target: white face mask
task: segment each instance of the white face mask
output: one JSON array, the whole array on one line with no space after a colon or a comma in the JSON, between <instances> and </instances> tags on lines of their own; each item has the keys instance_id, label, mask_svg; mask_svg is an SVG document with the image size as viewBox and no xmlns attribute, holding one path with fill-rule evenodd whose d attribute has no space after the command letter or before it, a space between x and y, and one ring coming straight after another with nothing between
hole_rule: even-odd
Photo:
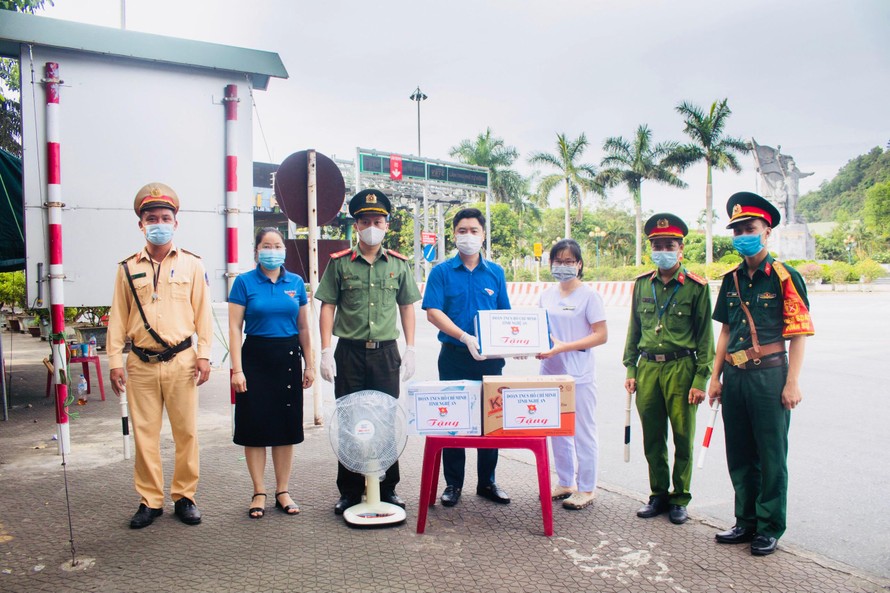
<instances>
[{"instance_id":1,"label":"white face mask","mask_svg":"<svg viewBox=\"0 0 890 593\"><path fill-rule=\"evenodd\" d=\"M384 237L386 231L384 229L373 226L359 230L358 234L361 241L370 246L375 246L380 244Z\"/></svg>"},{"instance_id":2,"label":"white face mask","mask_svg":"<svg viewBox=\"0 0 890 593\"><path fill-rule=\"evenodd\" d=\"M482 249L483 240L481 236L467 233L468 234L458 234L455 239L455 243L458 250L461 254L468 256L476 255Z\"/></svg>"}]
</instances>

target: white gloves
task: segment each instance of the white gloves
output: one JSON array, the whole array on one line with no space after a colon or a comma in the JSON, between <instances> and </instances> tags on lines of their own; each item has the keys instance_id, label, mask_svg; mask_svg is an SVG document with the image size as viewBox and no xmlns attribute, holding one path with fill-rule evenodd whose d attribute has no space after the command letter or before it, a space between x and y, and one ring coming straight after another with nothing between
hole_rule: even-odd
<instances>
[{"instance_id":1,"label":"white gloves","mask_svg":"<svg viewBox=\"0 0 890 593\"><path fill-rule=\"evenodd\" d=\"M414 374L416 369L415 352L415 346L406 346L405 350L402 356L401 368L402 376L402 381L408 381Z\"/></svg>"},{"instance_id":2,"label":"white gloves","mask_svg":"<svg viewBox=\"0 0 890 593\"><path fill-rule=\"evenodd\" d=\"M333 382L336 371L332 348L328 347L323 349L321 352L321 365L320 369L322 378L326 381Z\"/></svg>"},{"instance_id":3,"label":"white gloves","mask_svg":"<svg viewBox=\"0 0 890 593\"><path fill-rule=\"evenodd\" d=\"M471 355L475 360L480 361L486 360L486 358L479 353L478 343L476 337L464 332L460 337L460 341L466 345Z\"/></svg>"}]
</instances>

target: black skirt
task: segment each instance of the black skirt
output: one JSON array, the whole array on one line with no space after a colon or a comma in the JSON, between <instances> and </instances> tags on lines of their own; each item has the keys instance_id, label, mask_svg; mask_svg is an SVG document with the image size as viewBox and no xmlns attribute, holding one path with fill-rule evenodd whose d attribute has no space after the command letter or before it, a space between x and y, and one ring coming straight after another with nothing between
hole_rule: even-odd
<instances>
[{"instance_id":1,"label":"black skirt","mask_svg":"<svg viewBox=\"0 0 890 593\"><path fill-rule=\"evenodd\" d=\"M234 443L243 446L256 447L279 446L297 444L304 440L303 421L302 361L298 336L283 338L270 338L247 336L242 346L242 365L247 383L247 392L236 394Z\"/></svg>"}]
</instances>

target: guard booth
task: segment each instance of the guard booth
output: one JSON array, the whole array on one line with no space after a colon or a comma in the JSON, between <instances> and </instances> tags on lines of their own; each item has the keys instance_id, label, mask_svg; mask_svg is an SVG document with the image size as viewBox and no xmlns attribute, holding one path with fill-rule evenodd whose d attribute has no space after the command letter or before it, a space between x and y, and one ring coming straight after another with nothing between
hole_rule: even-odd
<instances>
[{"instance_id":1,"label":"guard booth","mask_svg":"<svg viewBox=\"0 0 890 593\"><path fill-rule=\"evenodd\" d=\"M208 272L213 302L225 302L229 283L241 268L252 268L253 211L251 207L252 149L252 112L250 96L254 90L266 90L272 77L287 78L287 71L275 53L62 21L34 15L5 11L0 16L0 55L20 59L27 288L29 303L49 303L50 205L59 203L65 306L100 306L110 304L117 262L144 245L132 207L135 191L149 181L162 181L175 189L182 200L176 243L201 255ZM48 100L53 75L57 77L56 98Z\"/></svg>"}]
</instances>

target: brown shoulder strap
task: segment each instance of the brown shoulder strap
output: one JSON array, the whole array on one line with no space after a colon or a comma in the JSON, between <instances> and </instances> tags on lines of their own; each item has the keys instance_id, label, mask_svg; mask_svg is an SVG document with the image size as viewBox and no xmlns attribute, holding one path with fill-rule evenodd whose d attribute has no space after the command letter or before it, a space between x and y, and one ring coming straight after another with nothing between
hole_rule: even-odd
<instances>
[{"instance_id":1,"label":"brown shoulder strap","mask_svg":"<svg viewBox=\"0 0 890 593\"><path fill-rule=\"evenodd\" d=\"M757 330L750 312L741 296L738 279L738 269L735 269L732 274L734 283L736 289L736 293L739 297L740 305L747 319L750 329L754 351L759 353L760 349L760 345L757 336Z\"/></svg>"}]
</instances>

